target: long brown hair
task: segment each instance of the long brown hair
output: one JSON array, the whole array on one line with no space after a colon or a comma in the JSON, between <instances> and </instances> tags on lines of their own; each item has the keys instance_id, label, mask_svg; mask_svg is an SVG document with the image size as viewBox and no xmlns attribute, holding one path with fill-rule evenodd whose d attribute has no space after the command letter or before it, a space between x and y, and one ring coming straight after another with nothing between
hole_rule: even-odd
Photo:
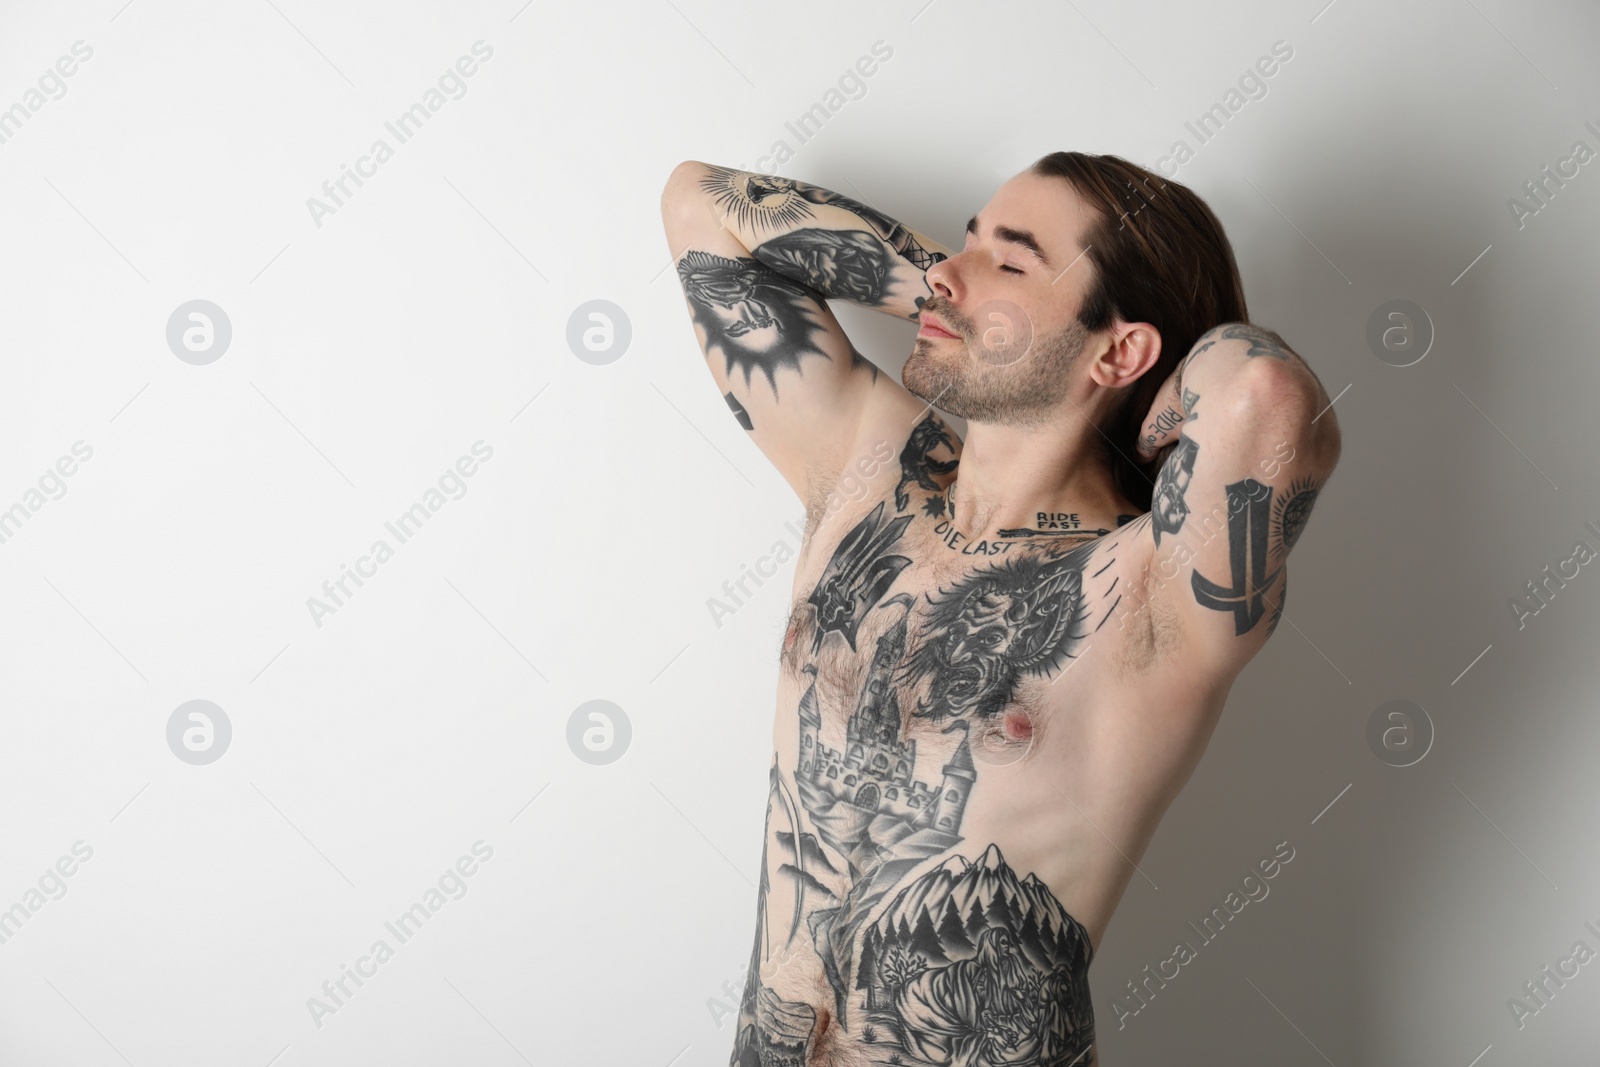
<instances>
[{"instance_id":1,"label":"long brown hair","mask_svg":"<svg viewBox=\"0 0 1600 1067\"><path fill-rule=\"evenodd\" d=\"M1116 317L1125 322L1148 322L1159 331L1162 343L1159 360L1129 388L1122 404L1101 426L1101 444L1120 492L1143 510L1150 507L1154 477L1167 450L1145 465L1138 463L1133 446L1157 391L1203 332L1225 322L1249 321L1239 271L1223 227L1206 203L1190 189L1116 156L1060 151L1042 157L1030 168L1034 174L1063 178L1097 213L1082 239L1094 275L1076 318L1090 332L1106 329Z\"/></svg>"}]
</instances>

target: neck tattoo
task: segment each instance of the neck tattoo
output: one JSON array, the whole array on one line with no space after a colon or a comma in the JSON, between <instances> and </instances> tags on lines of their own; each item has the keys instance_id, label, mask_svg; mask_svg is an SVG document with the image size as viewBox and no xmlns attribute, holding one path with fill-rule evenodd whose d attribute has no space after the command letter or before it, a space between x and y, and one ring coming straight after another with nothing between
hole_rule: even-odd
<instances>
[{"instance_id":1,"label":"neck tattoo","mask_svg":"<svg viewBox=\"0 0 1600 1067\"><path fill-rule=\"evenodd\" d=\"M1110 530L1086 526L1079 512L1036 512L1034 526L1000 529L995 539L972 539L955 528L954 517L957 484L953 481L945 488L942 518L934 528L944 546L960 554L989 556L1005 554L1017 543L1042 540L1058 543L1063 540L1081 540L1109 534ZM1134 516L1119 516L1118 527Z\"/></svg>"}]
</instances>

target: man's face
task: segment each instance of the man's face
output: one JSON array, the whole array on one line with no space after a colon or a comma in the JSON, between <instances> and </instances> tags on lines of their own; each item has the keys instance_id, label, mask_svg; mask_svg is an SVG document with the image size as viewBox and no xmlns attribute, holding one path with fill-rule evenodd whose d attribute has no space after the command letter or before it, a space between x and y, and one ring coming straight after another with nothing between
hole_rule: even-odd
<instances>
[{"instance_id":1,"label":"man's face","mask_svg":"<svg viewBox=\"0 0 1600 1067\"><path fill-rule=\"evenodd\" d=\"M1071 390L1071 368L1090 337L1075 317L1093 268L1082 254L1079 236L1093 221L1093 213L1066 181L1024 172L1006 182L969 225L962 252L929 268L926 277L933 294L920 306L922 327L901 376L907 390L939 408L972 421L1027 426L1044 424Z\"/></svg>"}]
</instances>

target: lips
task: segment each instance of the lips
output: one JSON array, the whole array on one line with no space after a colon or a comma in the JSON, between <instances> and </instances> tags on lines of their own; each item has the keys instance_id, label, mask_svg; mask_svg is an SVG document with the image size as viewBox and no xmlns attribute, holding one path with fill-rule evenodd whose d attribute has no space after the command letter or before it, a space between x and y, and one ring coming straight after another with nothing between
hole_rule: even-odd
<instances>
[{"instance_id":1,"label":"lips","mask_svg":"<svg viewBox=\"0 0 1600 1067\"><path fill-rule=\"evenodd\" d=\"M918 319L921 326L917 336L925 336L933 338L945 337L952 338L958 337L955 333L942 325L938 319L932 316L925 314Z\"/></svg>"}]
</instances>

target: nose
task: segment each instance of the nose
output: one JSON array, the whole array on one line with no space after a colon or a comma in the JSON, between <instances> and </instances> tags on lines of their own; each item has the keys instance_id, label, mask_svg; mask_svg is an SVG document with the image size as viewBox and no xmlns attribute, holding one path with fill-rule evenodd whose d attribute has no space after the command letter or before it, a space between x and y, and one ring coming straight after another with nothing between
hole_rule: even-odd
<instances>
[{"instance_id":1,"label":"nose","mask_svg":"<svg viewBox=\"0 0 1600 1067\"><path fill-rule=\"evenodd\" d=\"M960 283L956 260L960 258L961 252L931 265L925 273L925 281L935 296L954 302L958 302Z\"/></svg>"}]
</instances>

